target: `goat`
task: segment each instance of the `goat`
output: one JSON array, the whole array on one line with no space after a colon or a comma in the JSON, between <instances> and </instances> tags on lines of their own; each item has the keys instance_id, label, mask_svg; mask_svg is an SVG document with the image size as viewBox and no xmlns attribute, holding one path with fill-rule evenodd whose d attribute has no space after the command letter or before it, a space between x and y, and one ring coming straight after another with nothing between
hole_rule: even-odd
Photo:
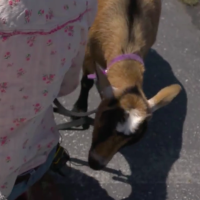
<instances>
[{"instance_id":1,"label":"goat","mask_svg":"<svg viewBox=\"0 0 200 200\"><path fill-rule=\"evenodd\" d=\"M89 166L95 170L100 170L105 167L115 154L123 147L134 143L140 140L146 131L148 123L151 117L153 112L171 102L178 94L182 89L177 83L164 88L158 92L155 96L148 100L146 98L142 88L143 84L143 77L144 69L143 59L156 40L161 10L161 0L98 0L98 10L97 15L93 24L89 31L89 40L86 49L86 53L83 65L83 74L81 82L81 91L78 99L73 107L73 111L83 112L87 111L87 104L89 91L94 84L94 80L88 78L88 75L96 72L101 93L101 102L96 113L91 147L89 153ZM107 73L102 72L107 68Z\"/></svg>"}]
</instances>

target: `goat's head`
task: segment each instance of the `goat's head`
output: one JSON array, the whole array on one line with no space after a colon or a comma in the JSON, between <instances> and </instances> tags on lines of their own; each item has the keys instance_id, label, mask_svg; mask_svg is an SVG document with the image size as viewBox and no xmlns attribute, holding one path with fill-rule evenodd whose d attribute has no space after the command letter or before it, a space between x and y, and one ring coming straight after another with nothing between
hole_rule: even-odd
<instances>
[{"instance_id":1,"label":"goat's head","mask_svg":"<svg viewBox=\"0 0 200 200\"><path fill-rule=\"evenodd\" d=\"M105 167L115 154L120 149L125 146L135 143L141 139L145 132L147 128L148 122L151 117L153 112L169 103L177 96L181 89L181 87L176 84L166 87L160 91L153 97L149 100L147 100L142 90L142 88L136 85L132 87L126 89L122 91L112 88L106 76L98 68L97 72L101 94L102 100L99 106L96 114L93 133L92 144L89 153L89 164L92 169L96 170L100 170Z\"/></svg>"}]
</instances>

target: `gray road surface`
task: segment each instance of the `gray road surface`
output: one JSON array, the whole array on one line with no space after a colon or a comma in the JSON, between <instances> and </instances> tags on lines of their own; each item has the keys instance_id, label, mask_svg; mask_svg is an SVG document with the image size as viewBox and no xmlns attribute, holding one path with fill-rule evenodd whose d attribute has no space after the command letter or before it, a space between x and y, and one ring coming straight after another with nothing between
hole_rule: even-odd
<instances>
[{"instance_id":1,"label":"gray road surface","mask_svg":"<svg viewBox=\"0 0 200 200\"><path fill-rule=\"evenodd\" d=\"M163 0L163 7L158 36L156 44L153 47L146 60L145 86L144 86L147 96L150 97L163 87L173 83L181 83L183 90L180 95L175 99L173 103L157 112L155 114L150 124L149 130L144 139L140 141L137 145L126 148L115 156L109 164L105 171L96 172L88 168L86 161L91 139L91 129L83 132L73 131L63 131L63 144L68 150L72 158L78 162L82 162L83 166L72 166L65 180L59 180L58 183L65 193L67 200L118 200L122 199L131 200L200 200L200 6L193 8L187 8L177 0ZM74 93L60 100L66 107L71 108L78 95L79 88ZM91 90L89 104L90 110L96 107L99 102L99 97L95 89ZM58 123L65 121L64 117L58 116L56 118Z\"/></svg>"}]
</instances>

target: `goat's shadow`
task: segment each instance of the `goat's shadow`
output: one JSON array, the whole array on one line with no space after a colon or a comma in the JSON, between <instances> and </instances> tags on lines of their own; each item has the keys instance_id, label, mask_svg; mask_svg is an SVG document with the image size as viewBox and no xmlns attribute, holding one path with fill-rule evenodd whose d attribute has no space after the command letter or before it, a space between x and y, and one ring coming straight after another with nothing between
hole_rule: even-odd
<instances>
[{"instance_id":1,"label":"goat's shadow","mask_svg":"<svg viewBox=\"0 0 200 200\"><path fill-rule=\"evenodd\" d=\"M146 69L144 81L144 91L148 98L150 98L156 94L160 89L174 83L178 83L182 86L182 90L178 97L170 104L156 112L153 117L149 126L149 130L143 139L135 145L128 148L124 148L121 152L129 164L132 174L126 182L132 186L132 193L126 200L167 200L167 185L166 181L172 166L179 157L182 145L182 135L184 122L187 110L187 97L186 92L183 86L174 75L171 67L168 62L161 57L157 52L151 49L145 61L146 65Z\"/></svg>"},{"instance_id":2,"label":"goat's shadow","mask_svg":"<svg viewBox=\"0 0 200 200\"><path fill-rule=\"evenodd\" d=\"M131 185L132 188L132 192L129 197L125 198L127 200L167 200L167 185L166 181L172 166L179 157L182 145L182 136L183 126L186 114L187 106L187 96L184 88L182 85L182 91L172 103L156 112L153 117L149 126L149 129L144 138L134 145L123 149L120 152L128 162L131 170L131 175L123 179L123 176L120 177L118 171L106 168L105 171L115 174L113 179ZM157 52L151 49L145 60L146 68L144 83L144 90L147 97L149 98L153 96L162 88L174 83L180 83L175 76L168 62L163 59ZM65 182L66 183L63 189L66 193L67 199L97 200L115 200L107 194L106 190L102 189L99 183L94 179L77 170L72 168L72 172ZM73 159L74 162L78 162L79 164L88 165L85 162L77 159ZM74 174L74 178L70 177Z\"/></svg>"}]
</instances>

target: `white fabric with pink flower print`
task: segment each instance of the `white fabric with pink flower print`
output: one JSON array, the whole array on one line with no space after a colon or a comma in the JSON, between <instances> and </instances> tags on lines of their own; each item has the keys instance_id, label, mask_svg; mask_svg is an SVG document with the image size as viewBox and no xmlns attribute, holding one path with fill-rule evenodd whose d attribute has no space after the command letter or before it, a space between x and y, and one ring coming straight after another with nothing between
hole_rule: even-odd
<instances>
[{"instance_id":1,"label":"white fabric with pink flower print","mask_svg":"<svg viewBox=\"0 0 200 200\"><path fill-rule=\"evenodd\" d=\"M24 0L1 0L0 5L0 95L0 192L7 197L10 194L17 176L45 162L49 153L58 142L59 134L55 124L52 106L53 100L58 96L66 95L72 92L77 86L79 82L79 75L82 65L87 39L88 29L91 25L94 19L97 8L97 0L47 0L34 1Z\"/></svg>"}]
</instances>

